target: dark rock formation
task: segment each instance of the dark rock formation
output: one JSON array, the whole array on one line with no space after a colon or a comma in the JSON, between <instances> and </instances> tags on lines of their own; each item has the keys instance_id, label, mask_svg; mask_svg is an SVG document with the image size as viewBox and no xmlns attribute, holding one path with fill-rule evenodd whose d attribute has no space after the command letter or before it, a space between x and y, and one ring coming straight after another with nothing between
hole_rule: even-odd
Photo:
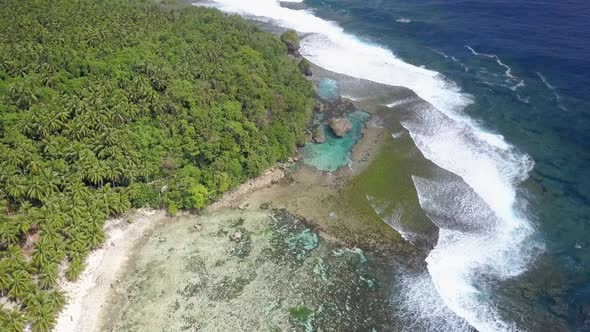
<instances>
[{"instance_id":1,"label":"dark rock formation","mask_svg":"<svg viewBox=\"0 0 590 332\"><path fill-rule=\"evenodd\" d=\"M299 38L296 31L292 30L288 30L280 36L281 41L286 44L287 47L289 52L293 53L298 51L300 47L299 40Z\"/></svg>"},{"instance_id":2,"label":"dark rock formation","mask_svg":"<svg viewBox=\"0 0 590 332\"><path fill-rule=\"evenodd\" d=\"M312 138L313 142L319 144L324 143L326 140L323 128L321 127L323 126L317 126L313 131Z\"/></svg>"},{"instance_id":3,"label":"dark rock formation","mask_svg":"<svg viewBox=\"0 0 590 332\"><path fill-rule=\"evenodd\" d=\"M354 104L350 100L343 98L339 98L333 101L326 101L316 97L314 107L314 111L318 112L322 112L326 114L326 118L343 117L352 112L357 110Z\"/></svg>"},{"instance_id":4,"label":"dark rock formation","mask_svg":"<svg viewBox=\"0 0 590 332\"><path fill-rule=\"evenodd\" d=\"M324 103L322 102L316 98L314 101L314 111L317 112L324 112Z\"/></svg>"},{"instance_id":5,"label":"dark rock formation","mask_svg":"<svg viewBox=\"0 0 590 332\"><path fill-rule=\"evenodd\" d=\"M239 230L235 230L230 236L230 240L237 242L240 242L242 238L242 232Z\"/></svg>"}]
</instances>

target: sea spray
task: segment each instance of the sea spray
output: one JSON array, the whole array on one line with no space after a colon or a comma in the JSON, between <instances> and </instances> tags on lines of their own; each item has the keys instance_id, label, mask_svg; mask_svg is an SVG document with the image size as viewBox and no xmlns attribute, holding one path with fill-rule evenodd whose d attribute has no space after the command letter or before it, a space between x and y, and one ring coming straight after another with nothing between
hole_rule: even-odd
<instances>
[{"instance_id":1,"label":"sea spray","mask_svg":"<svg viewBox=\"0 0 590 332\"><path fill-rule=\"evenodd\" d=\"M284 8L275 0L244 1L240 0L217 0L214 5L222 10L240 14L250 18L261 19L308 34L301 42L301 54L314 64L331 71L388 85L408 87L426 102L415 106L413 111L401 122L426 158L457 176L452 179L430 179L414 178L421 205L435 224L440 228L438 244L426 259L433 287L429 288L450 309L480 331L508 331L516 328L501 317L491 296L475 286L485 281L479 280L482 275L501 280L518 275L525 270L532 256L526 249L533 247L530 243L534 230L527 219L515 207L517 185L525 180L534 163L528 156L517 151L499 135L487 131L461 112L474 100L471 96L461 92L459 87L440 73L406 63L396 57L391 51L347 33L338 25L315 16L309 11ZM440 316L428 311L422 311L422 318L430 317L434 325ZM424 282L422 278L415 278L416 283ZM415 310L428 310L419 305ZM462 327L461 323L449 326Z\"/></svg>"},{"instance_id":2,"label":"sea spray","mask_svg":"<svg viewBox=\"0 0 590 332\"><path fill-rule=\"evenodd\" d=\"M398 316L403 325L402 332L428 331L447 332L472 331L469 324L463 319L459 317L451 310L447 307L439 295L438 295L431 278L427 273L413 273L404 271L396 276L401 286L399 290L400 295L392 299L399 311Z\"/></svg>"}]
</instances>

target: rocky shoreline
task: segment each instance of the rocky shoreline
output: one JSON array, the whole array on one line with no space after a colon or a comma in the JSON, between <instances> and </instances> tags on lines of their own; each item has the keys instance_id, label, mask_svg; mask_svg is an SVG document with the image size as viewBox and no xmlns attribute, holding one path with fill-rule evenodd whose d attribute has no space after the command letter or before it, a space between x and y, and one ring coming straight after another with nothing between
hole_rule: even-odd
<instances>
[{"instance_id":1,"label":"rocky shoreline","mask_svg":"<svg viewBox=\"0 0 590 332\"><path fill-rule=\"evenodd\" d=\"M390 296L397 290L391 277L400 271L424 271L424 253L407 242L372 209L365 196L358 196L359 186L355 179L379 157L392 132L381 123L387 120L374 103L361 103L342 97L328 100L317 97L314 112L322 115L324 121L343 118L361 108L371 116L362 128L362 136L351 149L349 165L332 172L323 172L305 164L300 156L281 164L225 195L206 209L203 215L183 215L167 218L162 210L131 216L128 221L113 221L107 233L110 240L90 258L87 270L79 282L63 286L72 302L61 315L56 331L142 331L161 324L168 329L198 327L205 331L224 331L228 329L277 331L284 330L399 330L393 317ZM318 127L311 124L309 140L320 144L321 138L314 134ZM312 72L327 73L312 65ZM157 307L148 305L162 301Z\"/></svg>"},{"instance_id":2,"label":"rocky shoreline","mask_svg":"<svg viewBox=\"0 0 590 332\"><path fill-rule=\"evenodd\" d=\"M249 181L211 205L203 216L182 215L174 218L166 217L161 210L152 215L141 214L113 224L119 225L108 232L110 238L116 235L118 240L106 242L105 248L94 255L102 258L89 261L89 266L80 282L65 288L71 299L71 305L62 314L56 331L72 331L135 330L129 326L119 325L114 317L122 312L129 312L132 299L126 297L127 292L134 292L129 287L152 287L147 284L135 284L127 279L130 273L138 277L146 272L138 269L139 259L150 259L146 254L146 246L165 237L172 240L172 235L162 235L179 226L184 233L179 237L186 237L195 232L202 234L216 223L219 215L237 215L254 228L263 226L255 224L262 217L279 215L299 225L299 230L315 234L322 247L334 248L311 260L307 269L290 273L304 273L299 277L321 278L322 264L341 270L349 264L359 264L358 252L369 258L371 267L360 267L369 274L376 273L371 279L353 269L332 281L333 285L344 283L353 290L359 287L369 287L372 281L379 285L378 290L356 293L353 298L381 313L377 315L368 313L363 305L347 316L341 312L342 320L331 322L318 313L324 300L341 303L335 310L346 310L350 294L327 292L320 296L309 290L305 296L278 311L283 327L306 330L308 326L328 328L336 323L358 329L370 328L364 322L368 319L375 326L394 328L396 323L385 315L392 310L385 295L393 292L392 285L387 286L387 275L399 267L399 259L406 261L404 269L422 269L422 256L389 226L377 217L358 210L347 202L347 189L355 175L354 169L372 159L379 151L387 132L381 128L368 125L363 130L364 134L354 147L351 157L351 167L329 173L318 171L295 158L270 170L260 177ZM242 246L253 240L251 228L239 226L226 230L221 247ZM376 296L383 297L383 305L377 308L364 296ZM341 261L333 261L336 250L341 250L351 256ZM205 241L222 241L216 235L211 239L208 234ZM298 298L283 290L283 297ZM230 235L237 230L240 235L230 240ZM262 281L248 277L249 284ZM206 291L211 293L216 286L212 284ZM222 304L226 302L220 298L213 302ZM259 321L250 326L255 330ZM175 241L163 241L173 246ZM210 326L209 331L221 331ZM142 301L138 292L135 300ZM263 274L262 270L255 273L256 276ZM248 285L238 287L243 291ZM239 284L240 273L236 272Z\"/></svg>"}]
</instances>

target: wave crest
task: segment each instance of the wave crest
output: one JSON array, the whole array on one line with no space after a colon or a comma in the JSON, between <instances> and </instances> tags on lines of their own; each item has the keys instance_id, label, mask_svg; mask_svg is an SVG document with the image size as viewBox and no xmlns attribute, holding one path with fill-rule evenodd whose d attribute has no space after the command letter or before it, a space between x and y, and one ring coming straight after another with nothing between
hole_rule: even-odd
<instances>
[{"instance_id":1,"label":"wave crest","mask_svg":"<svg viewBox=\"0 0 590 332\"><path fill-rule=\"evenodd\" d=\"M402 123L424 156L440 167L457 175L454 179L432 179L414 178L421 206L440 229L438 243L427 259L429 276L413 278L414 286L407 289L419 289L430 277L432 287L423 288L428 294L422 298L440 299L445 305L479 331L512 331L514 326L503 321L492 298L477 287L483 274L500 279L516 276L525 269L532 256L525 248L529 247L534 230L529 222L516 208L516 186L526 178L535 163L528 156L519 152L500 136L483 129L474 121L463 114L463 109L473 102L473 97L461 91L459 87L440 73L404 62L395 56L390 50L347 33L338 25L315 16L311 11L283 8L277 0L215 0L214 4L219 9L252 18L267 20L285 28L294 29L307 35L301 42L300 54L316 65L334 72L388 85L406 87L414 91L426 103L412 103L413 112ZM431 306L424 306L406 297L406 304L414 307L416 317L444 317L444 311L433 311ZM505 78L515 83L512 88L517 89L525 83L513 76L510 68L496 56L478 53L471 48L473 55L490 57L505 69ZM452 322L445 326L465 327L461 320L457 325ZM391 218L392 223L398 227L397 218Z\"/></svg>"}]
</instances>

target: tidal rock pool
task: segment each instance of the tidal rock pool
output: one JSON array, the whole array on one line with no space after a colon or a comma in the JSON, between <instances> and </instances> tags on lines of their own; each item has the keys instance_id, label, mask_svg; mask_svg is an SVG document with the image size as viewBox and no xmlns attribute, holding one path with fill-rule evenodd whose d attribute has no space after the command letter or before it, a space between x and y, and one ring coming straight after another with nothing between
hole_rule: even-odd
<instances>
[{"instance_id":1,"label":"tidal rock pool","mask_svg":"<svg viewBox=\"0 0 590 332\"><path fill-rule=\"evenodd\" d=\"M336 136L331 129L328 124L323 123L322 126L326 140L322 144L308 143L302 150L303 161L308 165L312 166L322 171L335 171L342 167L347 166L350 161L350 154L353 147L358 140L362 138L362 129L365 123L370 116L367 112L355 111L346 116L351 121L353 128L349 131L342 138Z\"/></svg>"},{"instance_id":2,"label":"tidal rock pool","mask_svg":"<svg viewBox=\"0 0 590 332\"><path fill-rule=\"evenodd\" d=\"M256 210L250 211L228 210L200 217L184 217L159 229L137 250L128 275L115 289L119 297L109 309L110 320L104 329L114 331L396 331L392 313L390 276L395 272L388 258L329 241L307 226L303 220L282 210Z\"/></svg>"}]
</instances>

